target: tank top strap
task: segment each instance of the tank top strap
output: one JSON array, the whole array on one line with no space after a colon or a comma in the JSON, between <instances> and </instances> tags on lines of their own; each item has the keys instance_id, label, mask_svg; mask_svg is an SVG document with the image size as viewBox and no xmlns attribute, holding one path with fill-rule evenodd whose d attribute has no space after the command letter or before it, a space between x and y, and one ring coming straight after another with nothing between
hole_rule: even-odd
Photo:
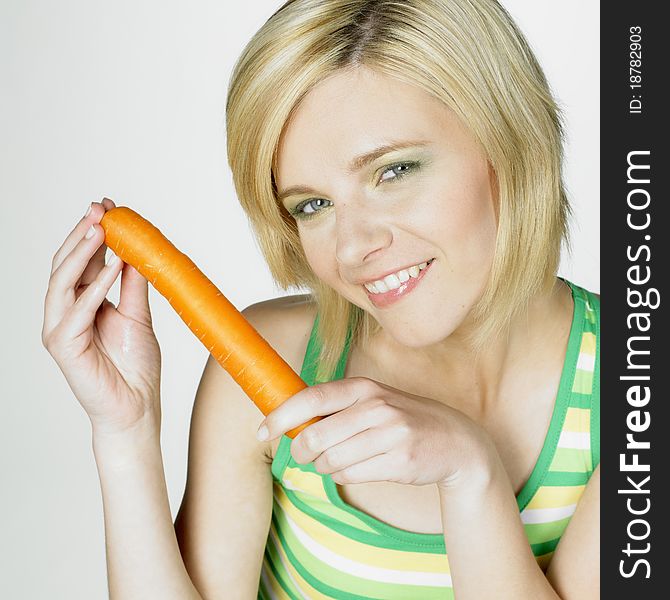
<instances>
[{"instance_id":1,"label":"tank top strap","mask_svg":"<svg viewBox=\"0 0 670 600\"><path fill-rule=\"evenodd\" d=\"M312 327L306 350L300 375L307 385L314 385L319 382L317 379L317 368L319 363L321 350L321 342L319 334L319 315L317 314ZM352 337L352 328L349 327L343 349L332 377L325 381L335 380L343 378L350 349Z\"/></svg>"},{"instance_id":2,"label":"tank top strap","mask_svg":"<svg viewBox=\"0 0 670 600\"><path fill-rule=\"evenodd\" d=\"M320 346L318 338L318 313L313 324L304 357L300 374L301 377L306 384L310 386L315 384L316 380L316 375L320 352Z\"/></svg>"},{"instance_id":3,"label":"tank top strap","mask_svg":"<svg viewBox=\"0 0 670 600\"><path fill-rule=\"evenodd\" d=\"M599 296L581 287L585 305L585 319L584 328L585 334L581 350L584 354L583 361L584 365L590 366L591 376L586 378L592 383L588 389L590 393L590 402L588 407L590 411L590 442L592 457L592 468L596 468L600 461L600 326L600 300Z\"/></svg>"},{"instance_id":4,"label":"tank top strap","mask_svg":"<svg viewBox=\"0 0 670 600\"><path fill-rule=\"evenodd\" d=\"M318 331L319 315L317 314L313 324L302 364L300 376L309 387L318 383L317 378L317 369L320 359L321 343ZM290 449L291 439L284 434L280 441L271 469L273 475L277 480L281 480L284 472L290 460ZM347 333L344 346L333 375L329 380L343 379L351 344L352 332L351 326Z\"/></svg>"},{"instance_id":5,"label":"tank top strap","mask_svg":"<svg viewBox=\"0 0 670 600\"><path fill-rule=\"evenodd\" d=\"M575 437L578 433L583 438L580 445L587 468L589 477L599 463L600 455L600 441L599 437L600 421L600 300L598 295L578 285L564 279L572 288L576 306L580 304L581 322L581 331L578 342L575 346L577 357L569 398L570 424L564 424L564 429Z\"/></svg>"}]
</instances>

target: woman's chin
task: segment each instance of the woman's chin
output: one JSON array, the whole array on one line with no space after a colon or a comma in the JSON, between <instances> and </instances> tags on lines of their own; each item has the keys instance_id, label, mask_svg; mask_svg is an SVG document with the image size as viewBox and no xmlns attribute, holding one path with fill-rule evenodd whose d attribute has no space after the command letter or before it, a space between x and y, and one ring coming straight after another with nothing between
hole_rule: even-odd
<instances>
[{"instance_id":1,"label":"woman's chin","mask_svg":"<svg viewBox=\"0 0 670 600\"><path fill-rule=\"evenodd\" d=\"M424 320L414 326L402 326L397 323L387 324L380 320L379 323L386 335L393 339L395 342L403 346L416 349L429 347L440 343L446 340L455 330L455 326L445 322L440 323L438 327L434 321L428 320Z\"/></svg>"}]
</instances>

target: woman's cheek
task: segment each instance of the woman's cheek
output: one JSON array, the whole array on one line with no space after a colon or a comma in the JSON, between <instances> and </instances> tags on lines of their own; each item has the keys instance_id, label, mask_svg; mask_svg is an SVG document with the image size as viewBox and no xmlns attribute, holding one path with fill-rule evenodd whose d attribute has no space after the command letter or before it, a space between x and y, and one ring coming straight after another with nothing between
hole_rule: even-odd
<instances>
[{"instance_id":1,"label":"woman's cheek","mask_svg":"<svg viewBox=\"0 0 670 600\"><path fill-rule=\"evenodd\" d=\"M307 231L299 229L300 240L308 263L316 276L333 287L337 287L335 280L339 277L335 249L335 243L332 237L327 232Z\"/></svg>"},{"instance_id":2,"label":"woman's cheek","mask_svg":"<svg viewBox=\"0 0 670 600\"><path fill-rule=\"evenodd\" d=\"M451 197L444 205L450 207L449 214L438 215L439 222L445 223L445 237L449 240L448 249L454 256L458 256L458 263L470 272L483 270L487 271L494 252L497 229L495 212L488 185L488 178L484 177L480 179L476 178L467 185L462 187L457 194Z\"/></svg>"}]
</instances>

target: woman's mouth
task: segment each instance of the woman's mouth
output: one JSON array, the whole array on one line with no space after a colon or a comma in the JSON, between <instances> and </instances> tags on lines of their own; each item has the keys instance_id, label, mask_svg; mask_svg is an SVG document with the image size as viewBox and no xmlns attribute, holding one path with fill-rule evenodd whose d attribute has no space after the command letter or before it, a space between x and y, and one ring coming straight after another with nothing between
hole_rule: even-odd
<instances>
[{"instance_id":1,"label":"woman's mouth","mask_svg":"<svg viewBox=\"0 0 670 600\"><path fill-rule=\"evenodd\" d=\"M382 279L372 282L364 284L367 293L370 300L376 307L380 308L388 306L405 296L413 290L423 278L435 259L430 260L399 271L386 276Z\"/></svg>"}]
</instances>

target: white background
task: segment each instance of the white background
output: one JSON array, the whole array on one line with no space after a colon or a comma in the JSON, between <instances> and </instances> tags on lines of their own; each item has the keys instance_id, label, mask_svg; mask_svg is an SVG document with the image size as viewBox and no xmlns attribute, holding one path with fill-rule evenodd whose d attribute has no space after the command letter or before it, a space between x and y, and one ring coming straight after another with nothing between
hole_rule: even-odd
<instances>
[{"instance_id":1,"label":"white background","mask_svg":"<svg viewBox=\"0 0 670 600\"><path fill-rule=\"evenodd\" d=\"M181 2L73 0L2 0L0 7L0 201L0 241L3 260L2 309L0 456L2 474L0 500L0 597L14 599L102 599L107 597L101 496L91 449L90 425L57 366L40 344L43 304L53 254L91 202L108 195L119 204L131 206L154 223L211 278L238 308L280 294L273 284L236 199L226 160L224 114L226 89L233 64L250 37L281 4L279 0ZM566 116L568 140L565 178L574 210L572 258L565 256L559 273L594 291L599 292L599 20L598 2L508 0L503 2L529 38ZM188 427L193 399L207 353L173 312L165 300L151 289L152 312L163 355L163 449L171 506L175 516L185 483ZM109 299L118 299L118 281Z\"/></svg>"}]
</instances>

